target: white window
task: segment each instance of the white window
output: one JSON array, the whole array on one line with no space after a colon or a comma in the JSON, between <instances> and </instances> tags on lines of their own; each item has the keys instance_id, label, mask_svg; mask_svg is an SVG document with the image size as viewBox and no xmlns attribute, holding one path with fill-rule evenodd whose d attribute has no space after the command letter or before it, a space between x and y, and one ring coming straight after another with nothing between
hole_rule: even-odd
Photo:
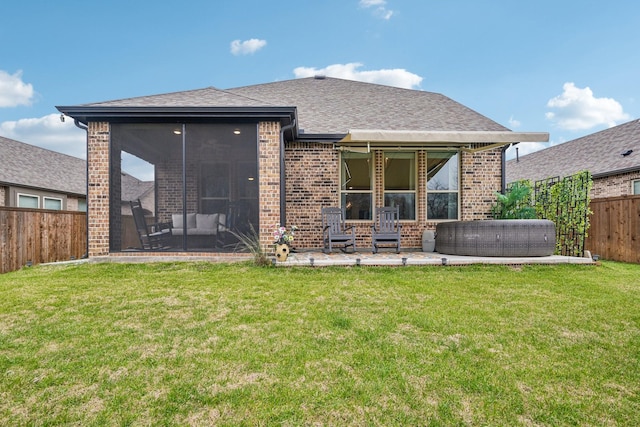
<instances>
[{"instance_id":1,"label":"white window","mask_svg":"<svg viewBox=\"0 0 640 427\"><path fill-rule=\"evenodd\" d=\"M640 195L640 180L634 180L632 186L632 194L636 195Z\"/></svg>"},{"instance_id":2,"label":"white window","mask_svg":"<svg viewBox=\"0 0 640 427\"><path fill-rule=\"evenodd\" d=\"M39 196L17 193L17 206L23 208L32 208L36 209L39 208Z\"/></svg>"},{"instance_id":3,"label":"white window","mask_svg":"<svg viewBox=\"0 0 640 427\"><path fill-rule=\"evenodd\" d=\"M458 207L459 193L459 157L457 152L427 152L427 220L447 220L458 219L459 211Z\"/></svg>"},{"instance_id":4,"label":"white window","mask_svg":"<svg viewBox=\"0 0 640 427\"><path fill-rule=\"evenodd\" d=\"M87 212L87 203L86 199L79 199L78 202L78 211L85 212Z\"/></svg>"},{"instance_id":5,"label":"white window","mask_svg":"<svg viewBox=\"0 0 640 427\"><path fill-rule=\"evenodd\" d=\"M62 199L47 197L43 197L43 207L44 209L57 210L62 210Z\"/></svg>"},{"instance_id":6,"label":"white window","mask_svg":"<svg viewBox=\"0 0 640 427\"><path fill-rule=\"evenodd\" d=\"M390 207L398 207L399 211L400 219L407 220L416 220L416 157L415 152L384 152L384 205Z\"/></svg>"}]
</instances>

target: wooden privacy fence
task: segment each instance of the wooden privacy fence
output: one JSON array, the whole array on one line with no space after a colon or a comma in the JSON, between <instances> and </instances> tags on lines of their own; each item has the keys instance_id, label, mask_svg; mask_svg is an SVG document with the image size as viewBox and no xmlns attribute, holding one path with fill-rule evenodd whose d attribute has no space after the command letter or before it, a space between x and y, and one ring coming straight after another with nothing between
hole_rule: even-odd
<instances>
[{"instance_id":1,"label":"wooden privacy fence","mask_svg":"<svg viewBox=\"0 0 640 427\"><path fill-rule=\"evenodd\" d=\"M82 212L61 211L0 207L0 273L17 270L26 265L50 262L63 261L82 258L86 254L87 242L86 213Z\"/></svg>"},{"instance_id":2,"label":"wooden privacy fence","mask_svg":"<svg viewBox=\"0 0 640 427\"><path fill-rule=\"evenodd\" d=\"M592 255L598 255L602 259L634 263L640 263L640 196L623 196L591 200L590 207L592 212L591 219L591 225L585 243L585 248L591 251Z\"/></svg>"}]
</instances>

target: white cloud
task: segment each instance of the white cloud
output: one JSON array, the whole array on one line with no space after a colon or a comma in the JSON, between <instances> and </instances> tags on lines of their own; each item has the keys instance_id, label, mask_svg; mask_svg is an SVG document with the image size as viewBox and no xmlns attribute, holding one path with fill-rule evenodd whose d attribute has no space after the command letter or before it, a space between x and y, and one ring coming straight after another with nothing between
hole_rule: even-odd
<instances>
[{"instance_id":1,"label":"white cloud","mask_svg":"<svg viewBox=\"0 0 640 427\"><path fill-rule=\"evenodd\" d=\"M521 122L513 117L514 116L510 116L508 122L511 127L515 129L520 127L521 126Z\"/></svg>"},{"instance_id":2,"label":"white cloud","mask_svg":"<svg viewBox=\"0 0 640 427\"><path fill-rule=\"evenodd\" d=\"M15 107L21 105L30 105L34 94L33 85L22 82L22 71L19 71L12 75L0 69L0 107Z\"/></svg>"},{"instance_id":3,"label":"white cloud","mask_svg":"<svg viewBox=\"0 0 640 427\"><path fill-rule=\"evenodd\" d=\"M529 142L525 143L520 143L516 145L513 145L508 148L505 153L505 159L510 160L516 158L516 152L519 157L550 147L550 143L534 142Z\"/></svg>"},{"instance_id":4,"label":"white cloud","mask_svg":"<svg viewBox=\"0 0 640 427\"><path fill-rule=\"evenodd\" d=\"M263 48L267 44L266 40L254 39L244 40L246 41L236 40L232 41L230 45L232 55L245 55L252 54Z\"/></svg>"},{"instance_id":5,"label":"white cloud","mask_svg":"<svg viewBox=\"0 0 640 427\"><path fill-rule=\"evenodd\" d=\"M387 4L386 0L359 0L359 6L368 9L372 8L375 15L385 20L389 20L393 16L394 12L393 10L387 9L386 4Z\"/></svg>"},{"instance_id":6,"label":"white cloud","mask_svg":"<svg viewBox=\"0 0 640 427\"><path fill-rule=\"evenodd\" d=\"M599 125L606 125L610 127L616 126L620 122L625 121L629 119L629 115L623 112L623 108L619 102L612 98L595 98L592 91L588 86L582 89L575 86L574 82L568 82L563 85L563 93L549 100L546 107L555 109L555 112L546 112L546 118L556 123L560 128L574 131L589 129Z\"/></svg>"},{"instance_id":7,"label":"white cloud","mask_svg":"<svg viewBox=\"0 0 640 427\"><path fill-rule=\"evenodd\" d=\"M15 121L8 121L0 123L0 135L12 139L29 144L81 158L86 158L86 132L76 127L72 119L67 117L64 123L60 121L60 114L52 114L39 118L32 118L22 119Z\"/></svg>"},{"instance_id":8,"label":"white cloud","mask_svg":"<svg viewBox=\"0 0 640 427\"><path fill-rule=\"evenodd\" d=\"M320 75L364 82L381 84L410 89L418 89L423 78L404 69L386 69L367 71L361 71L357 69L364 65L360 63L349 63L347 64L333 64L321 69L310 67L298 67L294 69L294 74L296 78L312 77L316 75Z\"/></svg>"}]
</instances>

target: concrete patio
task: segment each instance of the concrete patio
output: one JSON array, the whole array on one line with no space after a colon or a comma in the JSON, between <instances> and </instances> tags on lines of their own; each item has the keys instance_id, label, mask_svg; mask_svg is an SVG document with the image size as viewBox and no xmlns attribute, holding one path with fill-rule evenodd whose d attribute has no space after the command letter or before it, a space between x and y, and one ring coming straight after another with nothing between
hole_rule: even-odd
<instances>
[{"instance_id":1,"label":"concrete patio","mask_svg":"<svg viewBox=\"0 0 640 427\"><path fill-rule=\"evenodd\" d=\"M443 265L456 266L460 265L483 264L521 265L534 264L595 264L588 253L586 257L573 257L556 255L543 257L483 257L440 254L436 252L423 252L417 251L403 251L399 253L381 251L374 255L371 251L364 251L353 253L344 253L337 251L327 254L317 251L292 252L285 262L273 262L278 266L312 266L316 267L325 266L392 266Z\"/></svg>"},{"instance_id":2,"label":"concrete patio","mask_svg":"<svg viewBox=\"0 0 640 427\"><path fill-rule=\"evenodd\" d=\"M556 255L543 257L485 257L450 255L440 254L436 252L423 252L417 249L413 250L406 250L399 253L381 250L377 254L373 254L370 250L353 253L344 253L338 250L326 255L319 249L292 252L285 262L276 262L274 254L269 254L269 258L276 267L301 266L321 267L326 266L405 266L438 265L456 266L478 264L524 265L531 264L595 264L588 252L585 257L573 257ZM252 256L246 253L229 252L223 253L200 252L196 253L148 251L114 253L107 256L91 258L90 262L128 262L132 263L193 261L216 262L235 262L252 260Z\"/></svg>"}]
</instances>

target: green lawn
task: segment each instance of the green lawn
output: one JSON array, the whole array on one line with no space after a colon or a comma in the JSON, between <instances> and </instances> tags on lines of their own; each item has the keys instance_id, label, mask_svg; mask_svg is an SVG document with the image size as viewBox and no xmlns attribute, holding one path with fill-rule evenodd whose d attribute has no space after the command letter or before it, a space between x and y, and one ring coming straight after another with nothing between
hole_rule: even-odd
<instances>
[{"instance_id":1,"label":"green lawn","mask_svg":"<svg viewBox=\"0 0 640 427\"><path fill-rule=\"evenodd\" d=\"M246 264L90 264L36 267L0 276L0 425L527 425L640 425L640 266L606 262L599 266L533 266L516 269L500 266L373 268L261 268Z\"/></svg>"}]
</instances>

